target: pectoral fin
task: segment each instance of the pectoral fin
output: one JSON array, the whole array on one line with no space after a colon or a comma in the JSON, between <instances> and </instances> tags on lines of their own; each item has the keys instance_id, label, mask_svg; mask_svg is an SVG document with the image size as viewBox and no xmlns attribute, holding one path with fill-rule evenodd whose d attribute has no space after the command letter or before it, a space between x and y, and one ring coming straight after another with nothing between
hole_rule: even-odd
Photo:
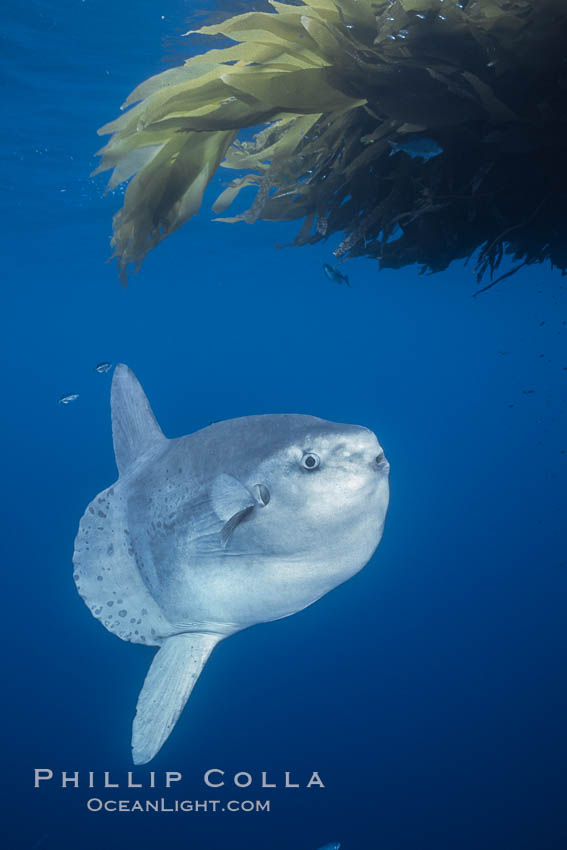
<instances>
[{"instance_id":1,"label":"pectoral fin","mask_svg":"<svg viewBox=\"0 0 567 850\"><path fill-rule=\"evenodd\" d=\"M223 473L214 479L211 489L211 497L213 508L218 518L224 522L220 535L223 546L227 545L235 529L253 510L257 503L252 493L234 477Z\"/></svg>"},{"instance_id":2,"label":"pectoral fin","mask_svg":"<svg viewBox=\"0 0 567 850\"><path fill-rule=\"evenodd\" d=\"M212 650L220 639L217 635L188 633L173 636L167 639L154 657L139 696L132 731L132 752L134 764L145 764L153 759L169 736L175 725Z\"/></svg>"},{"instance_id":3,"label":"pectoral fin","mask_svg":"<svg viewBox=\"0 0 567 850\"><path fill-rule=\"evenodd\" d=\"M222 544L226 546L238 525L249 516L255 507L264 507L270 500L270 494L268 488L261 484L255 484L250 490L234 477L224 473L214 479L211 489L211 497L213 508L218 518L225 522L220 534Z\"/></svg>"},{"instance_id":4,"label":"pectoral fin","mask_svg":"<svg viewBox=\"0 0 567 850\"><path fill-rule=\"evenodd\" d=\"M211 497L213 508L218 518L226 522L247 508L253 508L256 502L251 492L237 479L231 475L223 473L217 476L212 483L211 488Z\"/></svg>"}]
</instances>

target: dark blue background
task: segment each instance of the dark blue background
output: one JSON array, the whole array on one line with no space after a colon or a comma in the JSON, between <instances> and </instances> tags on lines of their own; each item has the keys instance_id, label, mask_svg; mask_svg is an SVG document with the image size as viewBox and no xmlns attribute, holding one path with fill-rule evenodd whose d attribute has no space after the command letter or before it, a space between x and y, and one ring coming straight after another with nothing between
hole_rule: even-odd
<instances>
[{"instance_id":1,"label":"dark blue background","mask_svg":"<svg viewBox=\"0 0 567 850\"><path fill-rule=\"evenodd\" d=\"M189 27L192 3L109 0L3 3L1 43L3 96L1 155L2 273L2 574L4 781L3 847L55 850L171 846L211 850L313 850L329 840L342 840L344 850L474 850L559 850L567 846L566 779L567 555L565 551L566 381L565 283L545 266L526 270L476 299L473 270L457 266L442 275L420 278L415 270L381 273L370 260L347 264L353 288L336 287L321 273L335 243L277 252L273 244L290 240L298 226L211 223L210 204L226 175L216 176L201 215L154 252L127 291L119 286L113 265L105 265L112 213L119 207L120 193L103 198L104 177L91 180L97 127L111 119L130 90L144 78L180 61L189 44L177 36ZM123 778L129 768L129 724L152 651L116 640L91 617L73 587L71 558L78 521L89 499L115 479L109 419L109 376L92 372L96 361L127 362L140 377L166 435L178 436L223 418L262 412L303 412L374 428L392 464L390 513L380 551L360 575L296 617L242 632L217 648L169 742L150 766L157 771L182 770L185 782L174 797L216 799L200 781L204 769L290 771L302 782L318 769L327 788L273 792L271 814L90 815L84 808L89 789L32 788L33 769L112 771ZM257 785L251 793L227 790L224 799L268 797ZM58 407L58 396L79 391L77 403Z\"/></svg>"}]
</instances>

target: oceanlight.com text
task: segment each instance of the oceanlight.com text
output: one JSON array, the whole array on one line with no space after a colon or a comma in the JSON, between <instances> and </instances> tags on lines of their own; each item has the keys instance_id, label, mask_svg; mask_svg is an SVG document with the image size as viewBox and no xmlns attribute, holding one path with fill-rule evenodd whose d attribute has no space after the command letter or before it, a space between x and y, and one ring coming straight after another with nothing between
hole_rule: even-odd
<instances>
[{"instance_id":1,"label":"oceanlight.com text","mask_svg":"<svg viewBox=\"0 0 567 850\"><path fill-rule=\"evenodd\" d=\"M166 800L165 798L140 800L103 800L99 798L90 798L86 803L87 808L90 812L131 813L159 812L168 813L195 813L228 812L235 813L270 812L271 800L231 800L227 801L213 800Z\"/></svg>"}]
</instances>

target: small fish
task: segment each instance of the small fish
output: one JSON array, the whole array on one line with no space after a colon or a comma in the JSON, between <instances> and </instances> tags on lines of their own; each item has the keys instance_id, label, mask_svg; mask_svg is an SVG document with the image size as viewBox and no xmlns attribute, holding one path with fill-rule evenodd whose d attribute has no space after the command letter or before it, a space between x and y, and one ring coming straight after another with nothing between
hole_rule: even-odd
<instances>
[{"instance_id":1,"label":"small fish","mask_svg":"<svg viewBox=\"0 0 567 850\"><path fill-rule=\"evenodd\" d=\"M332 842L327 844L320 848L318 849L321 850L340 850L341 845L340 842Z\"/></svg>"},{"instance_id":2,"label":"small fish","mask_svg":"<svg viewBox=\"0 0 567 850\"><path fill-rule=\"evenodd\" d=\"M349 280L348 276L339 272L337 268L325 263L323 267L324 272L328 279L340 285L340 284L344 283L348 286L350 286Z\"/></svg>"},{"instance_id":3,"label":"small fish","mask_svg":"<svg viewBox=\"0 0 567 850\"><path fill-rule=\"evenodd\" d=\"M388 139L388 144L391 146L390 157L402 151L406 153L413 158L421 158L427 161L443 153L443 148L433 139L426 137L415 137L396 142Z\"/></svg>"},{"instance_id":4,"label":"small fish","mask_svg":"<svg viewBox=\"0 0 567 850\"><path fill-rule=\"evenodd\" d=\"M100 374L102 374L108 372L112 367L112 363L108 362L102 362L98 364L94 367L94 371Z\"/></svg>"},{"instance_id":5,"label":"small fish","mask_svg":"<svg viewBox=\"0 0 567 850\"><path fill-rule=\"evenodd\" d=\"M79 394L75 393L76 394L71 394L65 395L59 398L58 400L58 404L61 404L66 405L72 402L73 402L79 398Z\"/></svg>"}]
</instances>

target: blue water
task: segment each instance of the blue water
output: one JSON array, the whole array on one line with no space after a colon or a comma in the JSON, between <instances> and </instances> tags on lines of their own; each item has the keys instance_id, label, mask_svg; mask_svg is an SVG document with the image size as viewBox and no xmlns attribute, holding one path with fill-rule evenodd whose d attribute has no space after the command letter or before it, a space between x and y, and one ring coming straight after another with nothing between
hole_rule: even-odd
<instances>
[{"instance_id":1,"label":"blue water","mask_svg":"<svg viewBox=\"0 0 567 850\"><path fill-rule=\"evenodd\" d=\"M567 846L566 774L567 560L565 545L567 438L566 282L546 267L528 268L476 299L472 269L457 264L444 274L421 278L414 269L380 273L369 259L346 264L352 288L332 284L321 271L337 241L302 249L275 250L274 244L290 241L299 225L212 223L210 205L225 176L216 175L200 216L154 251L126 292L107 260L112 215L120 206L120 192L103 197L105 176L92 179L99 126L112 118L130 90L148 76L181 61L188 42L178 37L194 20L191 3L112 0L35 0L2 8L3 133L0 141L2 237L2 490L3 762L3 847L54 850L182 847L197 850L312 850L337 839L345 850L561 850ZM150 791L60 788L60 771L109 771L123 782L129 769L130 723L152 650L119 641L96 622L75 592L71 559L79 517L93 496L116 479L109 418L110 378L92 371L97 361L127 362L140 377L166 436L179 436L223 418L266 412L302 412L375 429L391 463L392 505L379 551L359 575L295 617L239 633L215 650L173 735L151 765L134 771L138 779L155 769L162 797L164 770L183 772L183 784L168 796L194 800L271 799L270 813L91 813L85 808L88 798L146 799ZM209 767L254 774L252 789L207 790L201 776ZM316 769L327 787L261 791L260 771L281 783L286 770L302 785ZM33 789L34 768L53 769L55 780ZM74 391L81 398L64 408L56 399Z\"/></svg>"}]
</instances>

